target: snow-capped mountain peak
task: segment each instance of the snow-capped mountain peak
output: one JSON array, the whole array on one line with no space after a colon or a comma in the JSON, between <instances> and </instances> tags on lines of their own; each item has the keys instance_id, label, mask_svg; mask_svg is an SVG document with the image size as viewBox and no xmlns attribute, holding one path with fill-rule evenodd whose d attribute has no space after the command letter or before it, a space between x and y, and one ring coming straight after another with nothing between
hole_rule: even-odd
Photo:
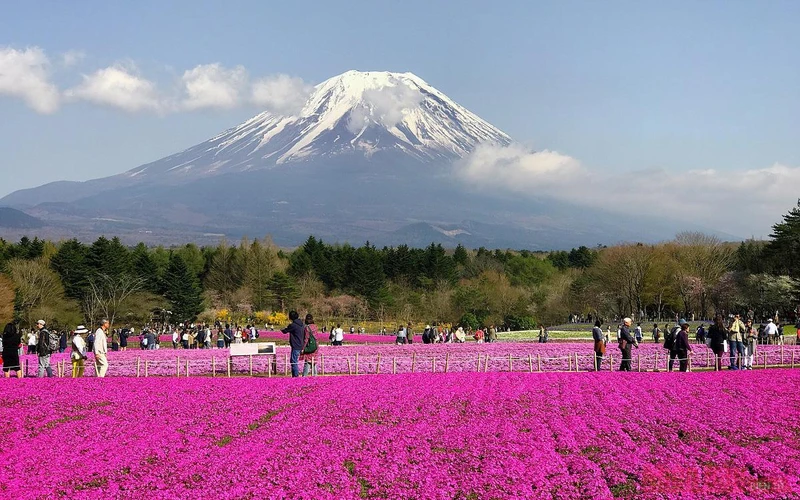
<instances>
[{"instance_id":1,"label":"snow-capped mountain peak","mask_svg":"<svg viewBox=\"0 0 800 500\"><path fill-rule=\"evenodd\" d=\"M128 176L147 176L157 173L208 175L273 167L284 164L356 154L370 158L377 154L401 154L419 162L445 162L464 157L480 143L507 144L512 141L507 135L456 103L413 73L371 72L349 71L323 82L314 88L301 111L290 117L265 112L205 142L177 154L127 172Z\"/></svg>"}]
</instances>

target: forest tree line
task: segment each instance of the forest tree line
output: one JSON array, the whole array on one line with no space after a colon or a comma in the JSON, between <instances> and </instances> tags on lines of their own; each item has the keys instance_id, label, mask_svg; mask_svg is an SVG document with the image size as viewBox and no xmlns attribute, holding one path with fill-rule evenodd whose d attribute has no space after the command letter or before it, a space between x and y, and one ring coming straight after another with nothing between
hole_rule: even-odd
<instances>
[{"instance_id":1,"label":"forest tree line","mask_svg":"<svg viewBox=\"0 0 800 500\"><path fill-rule=\"evenodd\" d=\"M312 237L293 251L279 248L267 238L202 247L192 244L171 248L124 245L119 239L101 237L89 245L76 240L53 242L24 238L15 244L0 240L0 321L15 319L25 327L40 319L67 327L108 317L113 323L136 326L156 321L228 321L246 323L271 312L293 309L312 312L322 321L345 320L353 322L380 321L388 325L406 321L448 323L474 327L491 324L526 329L565 322L569 314L600 317L672 318L675 314L707 318L716 313L753 310L757 315L793 316L800 297L800 204L775 225L769 241L724 242L711 235L683 232L670 241L657 244L634 243L551 252L452 248L433 243L426 248L359 246L329 244Z\"/></svg>"}]
</instances>

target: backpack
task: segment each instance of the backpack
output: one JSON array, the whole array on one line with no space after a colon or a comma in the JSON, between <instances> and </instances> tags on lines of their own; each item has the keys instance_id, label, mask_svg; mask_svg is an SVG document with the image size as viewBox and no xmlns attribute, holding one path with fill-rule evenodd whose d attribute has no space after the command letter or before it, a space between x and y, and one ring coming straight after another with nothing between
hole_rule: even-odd
<instances>
[{"instance_id":1,"label":"backpack","mask_svg":"<svg viewBox=\"0 0 800 500\"><path fill-rule=\"evenodd\" d=\"M39 332L37 347L37 355L42 356L51 355L52 351L50 347L50 334L47 329L43 328Z\"/></svg>"},{"instance_id":2,"label":"backpack","mask_svg":"<svg viewBox=\"0 0 800 500\"><path fill-rule=\"evenodd\" d=\"M678 327L676 327L665 333L664 338L664 348L671 350L674 348L677 331L678 331Z\"/></svg>"},{"instance_id":3,"label":"backpack","mask_svg":"<svg viewBox=\"0 0 800 500\"><path fill-rule=\"evenodd\" d=\"M318 348L317 340L314 333L314 329L310 328L310 326L306 326L306 331L308 334L309 339L303 351L303 354L312 354L316 352Z\"/></svg>"}]
</instances>

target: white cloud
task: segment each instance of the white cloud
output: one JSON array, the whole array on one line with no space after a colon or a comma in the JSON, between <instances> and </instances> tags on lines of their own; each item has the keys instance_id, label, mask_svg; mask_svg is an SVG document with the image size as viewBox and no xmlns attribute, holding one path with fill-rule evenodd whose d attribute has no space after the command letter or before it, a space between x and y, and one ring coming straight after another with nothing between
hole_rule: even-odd
<instances>
[{"instance_id":1,"label":"white cloud","mask_svg":"<svg viewBox=\"0 0 800 500\"><path fill-rule=\"evenodd\" d=\"M184 72L182 79L183 88L185 96L182 102L182 108L189 110L194 110L206 108L229 109L242 105L244 93L248 86L248 74L244 67L240 66L230 69L224 67L218 63L200 65Z\"/></svg>"},{"instance_id":2,"label":"white cloud","mask_svg":"<svg viewBox=\"0 0 800 500\"><path fill-rule=\"evenodd\" d=\"M416 107L423 101L424 97L420 91L412 88L404 82L399 81L397 85L384 87L379 89L371 89L364 92L364 105L358 107L352 112L347 126L349 131L355 134L371 121L382 124L387 127L393 127L402 121L405 113Z\"/></svg>"},{"instance_id":3,"label":"white cloud","mask_svg":"<svg viewBox=\"0 0 800 500\"><path fill-rule=\"evenodd\" d=\"M50 61L43 50L37 47L30 47L23 50L18 50L8 47L0 47L0 95L6 95L22 99L26 104L38 113L48 114L56 111L60 103L60 94L58 89L50 80Z\"/></svg>"},{"instance_id":4,"label":"white cloud","mask_svg":"<svg viewBox=\"0 0 800 500\"><path fill-rule=\"evenodd\" d=\"M75 100L84 100L95 104L112 106L129 112L150 111L161 111L165 108L165 104L160 98L155 84L139 75L135 67L118 64L97 71L89 75L84 75L82 84L65 92L66 97Z\"/></svg>"},{"instance_id":5,"label":"white cloud","mask_svg":"<svg viewBox=\"0 0 800 500\"><path fill-rule=\"evenodd\" d=\"M275 113L285 115L293 115L299 112L306 102L314 87L299 78L283 74L260 79L253 82L251 100L255 104Z\"/></svg>"},{"instance_id":6,"label":"white cloud","mask_svg":"<svg viewBox=\"0 0 800 500\"><path fill-rule=\"evenodd\" d=\"M558 199L569 203L616 213L639 214L681 221L740 236L765 236L779 217L795 204L798 197L796 187L800 182L800 168L777 164L767 168L727 171L712 170L668 171L661 169L622 173L605 173L589 169L572 157L550 151L532 152L518 145L500 146L483 145L454 166L454 175L465 183L480 189L507 191L525 197Z\"/></svg>"},{"instance_id":7,"label":"white cloud","mask_svg":"<svg viewBox=\"0 0 800 500\"><path fill-rule=\"evenodd\" d=\"M77 50L69 50L61 55L61 64L65 67L70 67L74 66L86 58L85 52Z\"/></svg>"}]
</instances>

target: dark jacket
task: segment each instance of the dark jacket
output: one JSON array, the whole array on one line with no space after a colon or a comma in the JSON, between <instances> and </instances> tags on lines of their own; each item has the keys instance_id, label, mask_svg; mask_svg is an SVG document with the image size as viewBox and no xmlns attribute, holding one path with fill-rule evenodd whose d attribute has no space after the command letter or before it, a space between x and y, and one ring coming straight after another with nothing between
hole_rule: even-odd
<instances>
[{"instance_id":1,"label":"dark jacket","mask_svg":"<svg viewBox=\"0 0 800 500\"><path fill-rule=\"evenodd\" d=\"M707 338L711 339L710 348L715 352L722 352L724 349L724 341L727 340L728 334L726 330L718 328L716 325L712 325L708 331Z\"/></svg>"},{"instance_id":2,"label":"dark jacket","mask_svg":"<svg viewBox=\"0 0 800 500\"><path fill-rule=\"evenodd\" d=\"M604 334L601 328L599 327L593 327L592 333L593 339L596 342L605 340L604 339Z\"/></svg>"},{"instance_id":3,"label":"dark jacket","mask_svg":"<svg viewBox=\"0 0 800 500\"><path fill-rule=\"evenodd\" d=\"M299 318L282 330L282 333L290 335L290 345L293 350L302 350L304 345L304 324Z\"/></svg>"},{"instance_id":4,"label":"dark jacket","mask_svg":"<svg viewBox=\"0 0 800 500\"><path fill-rule=\"evenodd\" d=\"M635 343L635 339L631 336L629 327L628 326L623 324L621 328L620 335L620 341L625 340L629 344L633 344Z\"/></svg>"},{"instance_id":5,"label":"dark jacket","mask_svg":"<svg viewBox=\"0 0 800 500\"><path fill-rule=\"evenodd\" d=\"M675 341L674 347L676 351L692 351L691 347L689 343L688 332L685 330L680 330L677 334Z\"/></svg>"}]
</instances>

